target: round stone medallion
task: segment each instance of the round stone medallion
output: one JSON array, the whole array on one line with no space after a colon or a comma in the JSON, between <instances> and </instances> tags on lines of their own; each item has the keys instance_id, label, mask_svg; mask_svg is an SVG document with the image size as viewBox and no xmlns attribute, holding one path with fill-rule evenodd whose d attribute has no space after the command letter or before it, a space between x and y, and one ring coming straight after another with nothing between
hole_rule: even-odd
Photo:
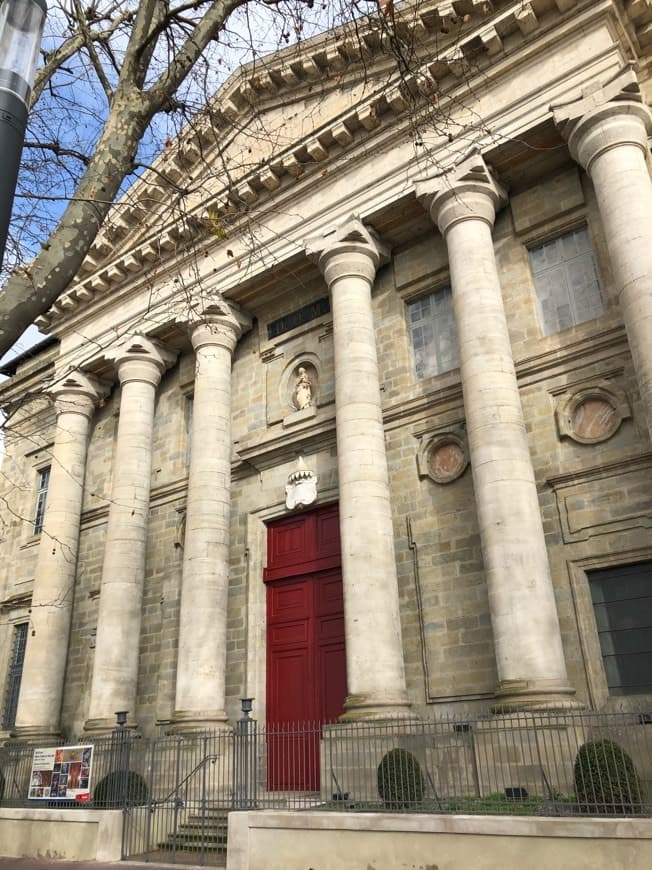
<instances>
[{"instance_id":1,"label":"round stone medallion","mask_svg":"<svg viewBox=\"0 0 652 870\"><path fill-rule=\"evenodd\" d=\"M466 454L461 444L456 441L450 440L434 444L430 453L429 462L429 469L431 477L438 483L449 483L459 478L465 469L467 462Z\"/></svg>"},{"instance_id":2,"label":"round stone medallion","mask_svg":"<svg viewBox=\"0 0 652 870\"><path fill-rule=\"evenodd\" d=\"M602 397L594 396L588 396L576 404L571 413L571 428L577 439L587 443L608 439L616 430L620 423L620 417L612 404Z\"/></svg>"}]
</instances>

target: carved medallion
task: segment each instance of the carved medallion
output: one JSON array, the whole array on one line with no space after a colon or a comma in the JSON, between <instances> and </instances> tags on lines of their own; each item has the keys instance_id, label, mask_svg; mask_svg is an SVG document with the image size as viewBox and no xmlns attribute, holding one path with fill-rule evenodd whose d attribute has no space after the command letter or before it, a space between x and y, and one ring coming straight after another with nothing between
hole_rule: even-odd
<instances>
[{"instance_id":1,"label":"carved medallion","mask_svg":"<svg viewBox=\"0 0 652 870\"><path fill-rule=\"evenodd\" d=\"M458 443L450 442L441 445L431 452L429 464L433 478L439 482L447 482L457 479L465 468L466 458L463 450Z\"/></svg>"},{"instance_id":2,"label":"carved medallion","mask_svg":"<svg viewBox=\"0 0 652 870\"><path fill-rule=\"evenodd\" d=\"M561 437L567 437L579 443L586 444L600 443L609 439L616 433L624 419L631 417L631 412L624 392L616 388L611 384L607 386L599 384L560 398L556 411L557 423Z\"/></svg>"},{"instance_id":3,"label":"carved medallion","mask_svg":"<svg viewBox=\"0 0 652 870\"><path fill-rule=\"evenodd\" d=\"M453 430L438 434L422 441L417 458L419 473L421 477L429 476L435 483L446 484L457 480L464 472L468 464L468 455L464 433L461 427Z\"/></svg>"},{"instance_id":4,"label":"carved medallion","mask_svg":"<svg viewBox=\"0 0 652 870\"><path fill-rule=\"evenodd\" d=\"M603 440L611 436L620 422L615 408L609 402L597 397L590 397L581 401L575 408L572 415L572 427L576 436L588 441Z\"/></svg>"}]
</instances>

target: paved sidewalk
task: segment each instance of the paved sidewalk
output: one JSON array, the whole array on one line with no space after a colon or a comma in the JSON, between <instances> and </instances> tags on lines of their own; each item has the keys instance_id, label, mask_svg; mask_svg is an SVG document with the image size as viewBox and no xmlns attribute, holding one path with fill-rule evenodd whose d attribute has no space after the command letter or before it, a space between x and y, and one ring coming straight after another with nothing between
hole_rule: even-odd
<instances>
[{"instance_id":1,"label":"paved sidewalk","mask_svg":"<svg viewBox=\"0 0 652 870\"><path fill-rule=\"evenodd\" d=\"M16 858L0 857L0 868L7 870L40 870L45 867L49 870L110 870L145 870L180 870L205 870L213 864L202 867L197 864L164 863L123 861L106 863L88 861L74 862L40 858ZM225 867L225 862L218 866Z\"/></svg>"}]
</instances>

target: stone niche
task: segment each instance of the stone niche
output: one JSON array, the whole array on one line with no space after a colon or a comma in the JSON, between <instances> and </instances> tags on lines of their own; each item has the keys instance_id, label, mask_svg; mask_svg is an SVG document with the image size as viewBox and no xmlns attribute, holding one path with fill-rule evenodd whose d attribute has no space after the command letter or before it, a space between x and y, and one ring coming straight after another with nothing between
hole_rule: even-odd
<instances>
[{"instance_id":1,"label":"stone niche","mask_svg":"<svg viewBox=\"0 0 652 870\"><path fill-rule=\"evenodd\" d=\"M315 354L302 354L287 365L280 380L280 404L286 411L282 424L287 427L298 423L316 416L318 406L320 402L321 362Z\"/></svg>"},{"instance_id":2,"label":"stone niche","mask_svg":"<svg viewBox=\"0 0 652 870\"><path fill-rule=\"evenodd\" d=\"M334 403L334 373L332 335L329 328L322 325L296 338L291 337L286 343L268 347L261 356L265 367L266 387L266 417L268 426L278 423L293 425L315 416L322 407Z\"/></svg>"}]
</instances>

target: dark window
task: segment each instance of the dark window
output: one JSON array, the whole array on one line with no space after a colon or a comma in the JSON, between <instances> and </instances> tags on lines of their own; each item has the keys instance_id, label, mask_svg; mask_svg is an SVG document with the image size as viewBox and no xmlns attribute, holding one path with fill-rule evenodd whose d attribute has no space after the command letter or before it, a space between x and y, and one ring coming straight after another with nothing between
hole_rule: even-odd
<instances>
[{"instance_id":1,"label":"dark window","mask_svg":"<svg viewBox=\"0 0 652 870\"><path fill-rule=\"evenodd\" d=\"M26 647L28 624L24 623L14 626L14 640L8 675L3 718L3 728L9 730L14 727L18 702L21 681Z\"/></svg>"},{"instance_id":2,"label":"dark window","mask_svg":"<svg viewBox=\"0 0 652 870\"><path fill-rule=\"evenodd\" d=\"M50 477L50 466L39 471L37 498L34 520L33 533L36 536L42 532Z\"/></svg>"},{"instance_id":3,"label":"dark window","mask_svg":"<svg viewBox=\"0 0 652 870\"><path fill-rule=\"evenodd\" d=\"M418 379L425 378L440 374L459 366L457 336L453 308L451 289L447 287L438 290L409 304L408 309L408 318L414 358L415 372Z\"/></svg>"},{"instance_id":4,"label":"dark window","mask_svg":"<svg viewBox=\"0 0 652 870\"><path fill-rule=\"evenodd\" d=\"M606 311L588 228L584 226L530 249L529 254L538 303L541 324L544 335L552 334L597 317Z\"/></svg>"},{"instance_id":5,"label":"dark window","mask_svg":"<svg viewBox=\"0 0 652 870\"><path fill-rule=\"evenodd\" d=\"M588 572L591 593L609 691L611 695L622 695L652 692L652 560L634 565Z\"/></svg>"},{"instance_id":6,"label":"dark window","mask_svg":"<svg viewBox=\"0 0 652 870\"><path fill-rule=\"evenodd\" d=\"M292 330L330 312L330 302L328 297L324 297L269 323L267 326L268 339L270 340L284 333Z\"/></svg>"}]
</instances>

